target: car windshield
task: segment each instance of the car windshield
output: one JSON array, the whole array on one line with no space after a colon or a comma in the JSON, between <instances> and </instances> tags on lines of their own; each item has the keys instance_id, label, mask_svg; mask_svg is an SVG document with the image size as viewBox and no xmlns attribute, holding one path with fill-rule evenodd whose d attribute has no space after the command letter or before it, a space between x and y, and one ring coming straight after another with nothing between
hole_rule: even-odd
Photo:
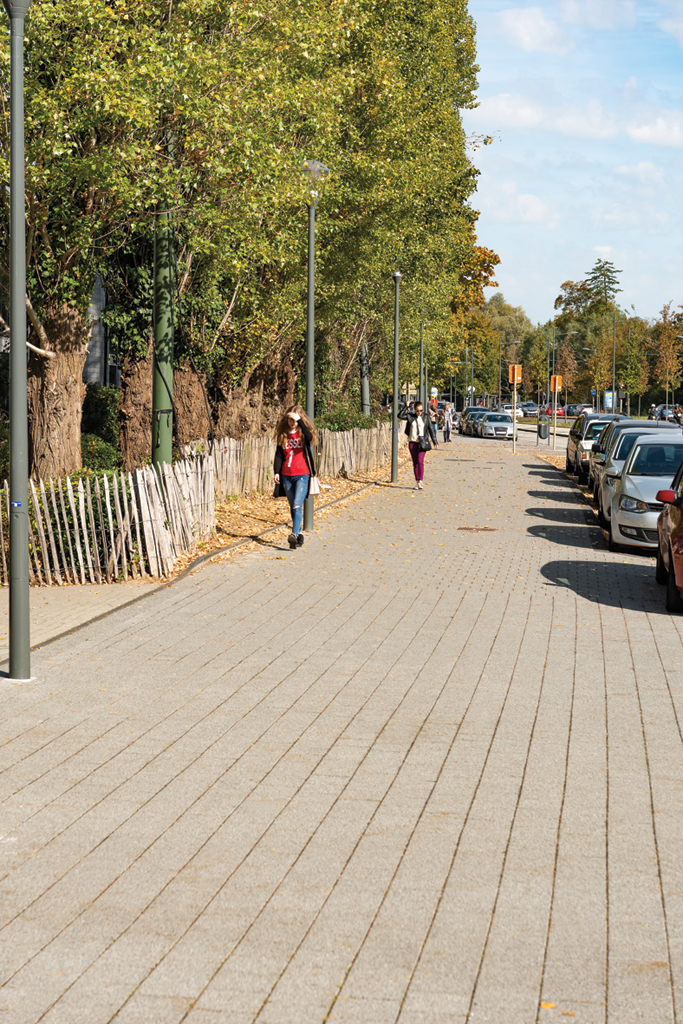
<instances>
[{"instance_id":1,"label":"car windshield","mask_svg":"<svg viewBox=\"0 0 683 1024\"><path fill-rule=\"evenodd\" d=\"M630 474L640 476L665 477L673 478L683 462L683 445L679 444L640 444L636 448L630 469Z\"/></svg>"},{"instance_id":2,"label":"car windshield","mask_svg":"<svg viewBox=\"0 0 683 1024\"><path fill-rule=\"evenodd\" d=\"M613 455L614 459L624 460L627 458L634 446L637 440L639 435L635 434L623 433L617 441Z\"/></svg>"},{"instance_id":3,"label":"car windshield","mask_svg":"<svg viewBox=\"0 0 683 1024\"><path fill-rule=\"evenodd\" d=\"M596 421L588 424L584 437L585 440L592 440L597 438L607 424L604 422Z\"/></svg>"},{"instance_id":4,"label":"car windshield","mask_svg":"<svg viewBox=\"0 0 683 1024\"><path fill-rule=\"evenodd\" d=\"M486 422L495 422L510 423L512 419L508 416L503 414L491 414L486 417Z\"/></svg>"}]
</instances>

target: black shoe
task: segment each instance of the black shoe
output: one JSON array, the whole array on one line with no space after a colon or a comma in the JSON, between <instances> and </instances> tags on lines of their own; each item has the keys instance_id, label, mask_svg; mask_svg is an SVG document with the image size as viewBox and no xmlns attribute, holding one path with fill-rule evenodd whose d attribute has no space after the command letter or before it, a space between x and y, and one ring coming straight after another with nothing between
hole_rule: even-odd
<instances>
[{"instance_id":1,"label":"black shoe","mask_svg":"<svg viewBox=\"0 0 683 1024\"><path fill-rule=\"evenodd\" d=\"M297 537L297 547L303 547L304 543L304 536L301 532Z\"/></svg>"},{"instance_id":2,"label":"black shoe","mask_svg":"<svg viewBox=\"0 0 683 1024\"><path fill-rule=\"evenodd\" d=\"M290 549L297 549L297 536L291 532L288 539Z\"/></svg>"}]
</instances>

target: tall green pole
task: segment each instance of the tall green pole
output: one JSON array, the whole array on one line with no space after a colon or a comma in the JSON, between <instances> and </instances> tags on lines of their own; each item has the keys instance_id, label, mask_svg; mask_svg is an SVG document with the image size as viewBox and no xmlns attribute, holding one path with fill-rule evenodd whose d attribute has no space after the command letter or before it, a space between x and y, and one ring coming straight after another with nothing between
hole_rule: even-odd
<instances>
[{"instance_id":1,"label":"tall green pole","mask_svg":"<svg viewBox=\"0 0 683 1024\"><path fill-rule=\"evenodd\" d=\"M361 372L361 411L364 416L370 416L370 400L369 377L369 362L367 345L363 345L361 349L361 356L360 360Z\"/></svg>"},{"instance_id":2,"label":"tall green pole","mask_svg":"<svg viewBox=\"0 0 683 1024\"><path fill-rule=\"evenodd\" d=\"M419 392L418 397L425 407L426 405L424 386L424 351L423 328L423 324L421 321L420 326L420 359L419 382Z\"/></svg>"},{"instance_id":3,"label":"tall green pole","mask_svg":"<svg viewBox=\"0 0 683 1024\"><path fill-rule=\"evenodd\" d=\"M24 20L31 0L3 0L11 24L10 53L10 320L10 509L9 531L10 551L9 651L9 674L12 679L25 680L31 677L30 656L29 552L28 547L28 432L26 314L26 275L24 139L24 91L23 70Z\"/></svg>"},{"instance_id":4,"label":"tall green pole","mask_svg":"<svg viewBox=\"0 0 683 1024\"><path fill-rule=\"evenodd\" d=\"M396 269L392 276L395 284L394 309L394 354L393 377L392 422L392 446L391 483L398 483L398 415L399 393L399 291L402 274Z\"/></svg>"},{"instance_id":5,"label":"tall green pole","mask_svg":"<svg viewBox=\"0 0 683 1024\"><path fill-rule=\"evenodd\" d=\"M152 461L155 468L164 463L172 464L173 407L174 309L175 276L174 271L172 226L168 209L157 212L156 225L156 255L154 273L155 351L153 387Z\"/></svg>"},{"instance_id":6,"label":"tall green pole","mask_svg":"<svg viewBox=\"0 0 683 1024\"><path fill-rule=\"evenodd\" d=\"M314 422L315 408L315 396L314 392L315 378L315 227L315 217L316 201L308 205L308 268L307 291L306 378L306 413L311 422ZM312 531L314 527L314 498L310 495L304 502L304 530Z\"/></svg>"}]
</instances>

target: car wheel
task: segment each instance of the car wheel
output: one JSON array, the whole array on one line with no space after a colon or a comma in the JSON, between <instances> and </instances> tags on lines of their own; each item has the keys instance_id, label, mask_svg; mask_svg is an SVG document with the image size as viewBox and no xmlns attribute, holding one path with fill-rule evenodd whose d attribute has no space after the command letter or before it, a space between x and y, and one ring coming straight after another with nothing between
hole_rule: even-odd
<instances>
[{"instance_id":1,"label":"car wheel","mask_svg":"<svg viewBox=\"0 0 683 1024\"><path fill-rule=\"evenodd\" d=\"M661 548L659 544L658 545L656 559L655 579L658 584L664 585L668 583L668 571L662 557Z\"/></svg>"},{"instance_id":2,"label":"car wheel","mask_svg":"<svg viewBox=\"0 0 683 1024\"><path fill-rule=\"evenodd\" d=\"M566 454L565 466L565 470L568 475L573 475L575 471L569 458L569 454Z\"/></svg>"},{"instance_id":3,"label":"car wheel","mask_svg":"<svg viewBox=\"0 0 683 1024\"><path fill-rule=\"evenodd\" d=\"M611 521L608 526L608 549L612 552L617 552L621 551L621 546L614 540L612 524Z\"/></svg>"},{"instance_id":4,"label":"car wheel","mask_svg":"<svg viewBox=\"0 0 683 1024\"><path fill-rule=\"evenodd\" d=\"M675 574L672 554L670 549L669 554L669 568L667 576L666 603L666 609L670 612L679 612L683 611L683 599L676 585Z\"/></svg>"},{"instance_id":5,"label":"car wheel","mask_svg":"<svg viewBox=\"0 0 683 1024\"><path fill-rule=\"evenodd\" d=\"M579 467L577 471L577 480L578 484L585 487L588 481L587 474Z\"/></svg>"}]
</instances>

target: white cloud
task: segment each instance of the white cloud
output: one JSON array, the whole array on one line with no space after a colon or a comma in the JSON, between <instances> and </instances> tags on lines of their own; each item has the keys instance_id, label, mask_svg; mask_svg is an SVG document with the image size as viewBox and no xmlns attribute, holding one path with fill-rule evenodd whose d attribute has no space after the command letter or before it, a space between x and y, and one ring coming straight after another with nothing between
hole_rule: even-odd
<instances>
[{"instance_id":1,"label":"white cloud","mask_svg":"<svg viewBox=\"0 0 683 1024\"><path fill-rule=\"evenodd\" d=\"M615 173L626 178L636 179L640 184L661 189L666 187L666 178L664 172L649 161L643 161L633 165L621 165L614 168Z\"/></svg>"},{"instance_id":2,"label":"white cloud","mask_svg":"<svg viewBox=\"0 0 683 1024\"><path fill-rule=\"evenodd\" d=\"M604 258L608 257L613 251L613 247L609 246L593 246L593 251L597 253L600 256Z\"/></svg>"},{"instance_id":3,"label":"white cloud","mask_svg":"<svg viewBox=\"0 0 683 1024\"><path fill-rule=\"evenodd\" d=\"M499 26L507 41L518 46L525 52L542 52L557 55L564 55L574 48L573 42L558 23L547 18L541 9L537 7L504 10L499 15Z\"/></svg>"},{"instance_id":4,"label":"white cloud","mask_svg":"<svg viewBox=\"0 0 683 1024\"><path fill-rule=\"evenodd\" d=\"M667 34L672 36L683 48L683 2L680 0L671 0L665 4L671 15L661 19L656 22L657 26Z\"/></svg>"},{"instance_id":5,"label":"white cloud","mask_svg":"<svg viewBox=\"0 0 683 1024\"><path fill-rule=\"evenodd\" d=\"M582 106L569 104L557 106L547 106L519 95L504 93L482 101L477 109L477 121L486 125L485 131L506 127L515 128L539 128L578 138L612 138L618 134L618 125L614 117L606 112L599 100L592 100Z\"/></svg>"},{"instance_id":6,"label":"white cloud","mask_svg":"<svg viewBox=\"0 0 683 1024\"><path fill-rule=\"evenodd\" d=\"M636 23L636 5L634 0L564 0L560 5L562 20L568 24L586 27L598 30L609 30L634 27Z\"/></svg>"},{"instance_id":7,"label":"white cloud","mask_svg":"<svg viewBox=\"0 0 683 1024\"><path fill-rule=\"evenodd\" d=\"M626 133L635 142L675 148L683 148L683 112L672 109L664 109L648 114L643 114L639 117L635 117L626 125Z\"/></svg>"},{"instance_id":8,"label":"white cloud","mask_svg":"<svg viewBox=\"0 0 683 1024\"><path fill-rule=\"evenodd\" d=\"M516 183L511 181L504 181L496 186L495 191L489 195L486 206L488 215L494 220L515 223L540 225L550 228L555 227L559 219L558 215L546 201L537 195L525 193L519 194Z\"/></svg>"}]
</instances>

